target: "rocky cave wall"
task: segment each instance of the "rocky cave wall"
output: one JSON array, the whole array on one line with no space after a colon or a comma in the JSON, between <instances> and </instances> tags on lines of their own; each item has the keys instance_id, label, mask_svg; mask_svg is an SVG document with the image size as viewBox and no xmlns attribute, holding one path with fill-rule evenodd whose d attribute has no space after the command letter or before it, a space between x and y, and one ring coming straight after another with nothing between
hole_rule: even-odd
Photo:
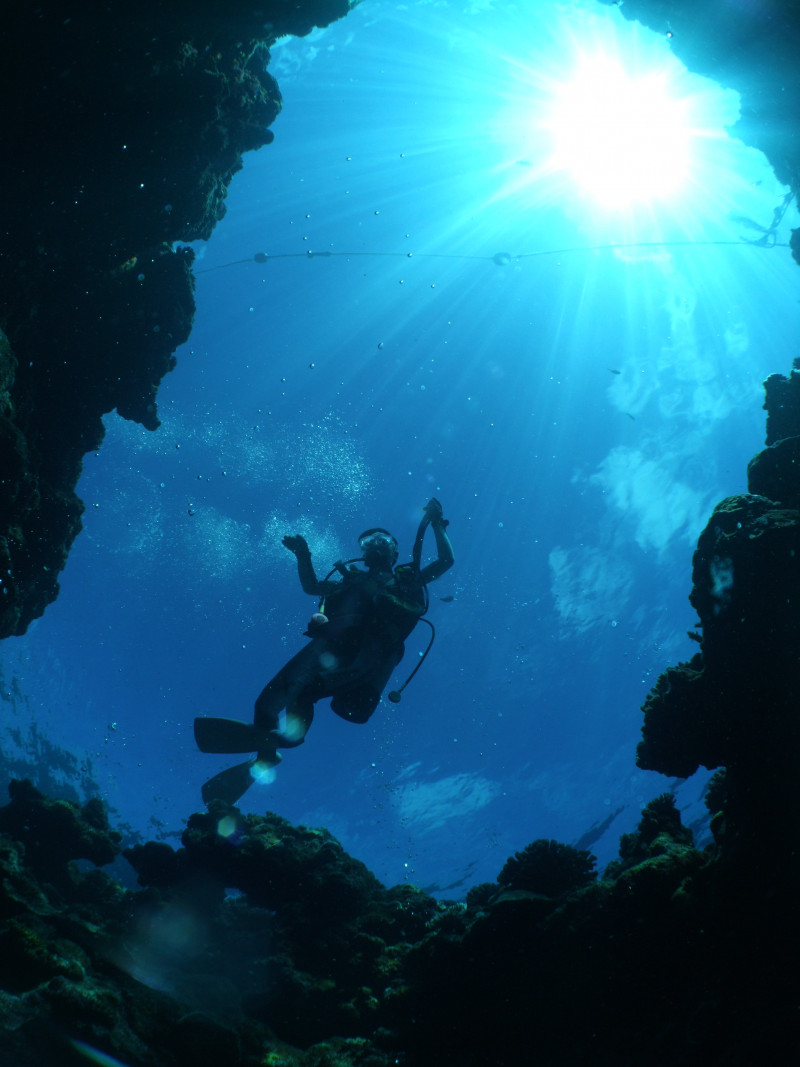
<instances>
[{"instance_id":1,"label":"rocky cave wall","mask_svg":"<svg viewBox=\"0 0 800 1067\"><path fill-rule=\"evenodd\" d=\"M255 4L232 0L185 0L90 3L44 0L40 3L5 4L2 14L0 220L0 637L21 634L58 594L58 576L81 525L82 504L75 492L83 455L101 445L103 414L114 410L152 430L158 427L156 395L161 378L175 365L174 350L188 338L194 313L192 254L174 243L207 239L224 212L226 191L244 153L269 143L282 98L267 68L270 46L282 35L303 35L348 13L348 0L269 0Z\"/></svg>"}]
</instances>

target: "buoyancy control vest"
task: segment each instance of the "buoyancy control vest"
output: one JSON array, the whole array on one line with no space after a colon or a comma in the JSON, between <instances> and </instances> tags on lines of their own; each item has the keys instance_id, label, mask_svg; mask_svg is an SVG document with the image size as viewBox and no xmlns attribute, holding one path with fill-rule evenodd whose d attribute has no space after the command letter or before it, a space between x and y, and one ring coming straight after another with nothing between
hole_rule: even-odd
<instances>
[{"instance_id":1,"label":"buoyancy control vest","mask_svg":"<svg viewBox=\"0 0 800 1067\"><path fill-rule=\"evenodd\" d=\"M428 608L424 588L417 579L418 571L412 563L396 567L391 578L384 583L379 582L369 573L353 569L346 574L338 587L330 592L320 601L319 609L328 619L324 634L329 638L340 639L356 630L368 631L383 644L390 645L402 643Z\"/></svg>"}]
</instances>

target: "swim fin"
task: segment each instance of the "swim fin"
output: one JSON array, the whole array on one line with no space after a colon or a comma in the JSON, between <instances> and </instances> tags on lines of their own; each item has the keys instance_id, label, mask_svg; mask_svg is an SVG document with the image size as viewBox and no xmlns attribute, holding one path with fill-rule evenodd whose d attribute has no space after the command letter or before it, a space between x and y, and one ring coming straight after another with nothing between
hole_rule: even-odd
<instances>
[{"instance_id":1,"label":"swim fin","mask_svg":"<svg viewBox=\"0 0 800 1067\"><path fill-rule=\"evenodd\" d=\"M199 749L205 753L221 753L225 754L255 752L264 745L267 735L266 731L257 729L253 724L231 719L212 717L199 717L194 719L194 736Z\"/></svg>"},{"instance_id":2,"label":"swim fin","mask_svg":"<svg viewBox=\"0 0 800 1067\"><path fill-rule=\"evenodd\" d=\"M208 805L215 800L219 800L233 806L253 783L254 779L251 773L251 769L256 762L255 758L222 771L204 783L201 790L204 803Z\"/></svg>"}]
</instances>

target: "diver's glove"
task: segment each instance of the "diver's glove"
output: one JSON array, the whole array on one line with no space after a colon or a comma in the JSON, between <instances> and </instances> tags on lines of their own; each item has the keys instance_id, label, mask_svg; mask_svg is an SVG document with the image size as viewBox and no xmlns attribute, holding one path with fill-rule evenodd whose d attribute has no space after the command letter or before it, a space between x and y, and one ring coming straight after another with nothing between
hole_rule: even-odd
<instances>
[{"instance_id":1,"label":"diver's glove","mask_svg":"<svg viewBox=\"0 0 800 1067\"><path fill-rule=\"evenodd\" d=\"M449 521L443 517L443 511L441 503L435 498L431 498L429 502L425 505L423 509L428 519L434 527L438 526L444 529L449 525Z\"/></svg>"},{"instance_id":2,"label":"diver's glove","mask_svg":"<svg viewBox=\"0 0 800 1067\"><path fill-rule=\"evenodd\" d=\"M287 535L282 540L282 544L296 556L305 555L310 556L310 550L305 538L301 535Z\"/></svg>"}]
</instances>

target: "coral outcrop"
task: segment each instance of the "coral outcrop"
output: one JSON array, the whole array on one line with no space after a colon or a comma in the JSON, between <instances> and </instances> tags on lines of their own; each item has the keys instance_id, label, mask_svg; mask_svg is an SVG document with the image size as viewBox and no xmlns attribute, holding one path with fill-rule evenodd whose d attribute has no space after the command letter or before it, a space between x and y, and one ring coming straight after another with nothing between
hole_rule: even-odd
<instances>
[{"instance_id":1,"label":"coral outcrop","mask_svg":"<svg viewBox=\"0 0 800 1067\"><path fill-rule=\"evenodd\" d=\"M522 889L552 897L558 897L590 883L595 877L595 859L587 850L579 850L552 840L541 839L533 842L509 859L499 873L497 880L500 885L515 889Z\"/></svg>"},{"instance_id":2,"label":"coral outcrop","mask_svg":"<svg viewBox=\"0 0 800 1067\"><path fill-rule=\"evenodd\" d=\"M0 1060L26 1067L57 1067L111 1058L130 1067L185 1067L223 1062L231 1067L475 1067L535 1062L550 1067L590 1062L601 1067L630 1063L654 1065L777 1062L795 1033L797 983L792 976L799 924L793 892L756 871L737 871L726 861L727 831L712 848L697 850L669 793L648 804L637 831L622 838L620 857L596 880L592 855L549 841L534 842L507 862L497 881L472 889L465 904L437 901L409 885L385 888L327 832L295 826L275 815L247 816L221 805L191 817L179 849L154 841L125 848L141 888L127 888L87 863L106 864L118 853L119 841L96 800L85 806L50 800L24 782L13 782L11 803L0 810ZM726 803L724 782L715 783L712 810Z\"/></svg>"},{"instance_id":3,"label":"coral outcrop","mask_svg":"<svg viewBox=\"0 0 800 1067\"><path fill-rule=\"evenodd\" d=\"M224 212L226 190L245 152L269 143L281 102L278 86L266 69L271 44L281 35L307 33L346 14L349 0L269 0L255 5L235 0L169 0L76 5L60 0L13 5L3 12L4 61L0 69L0 92L5 103L0 124L4 163L0 177L0 550L0 637L21 634L58 594L58 576L81 525L82 503L74 493L84 453L100 446L103 435L102 415L114 410L152 430L158 426L156 395L161 378L174 366L174 351L189 335L194 311L191 251L175 244L206 239Z\"/></svg>"},{"instance_id":4,"label":"coral outcrop","mask_svg":"<svg viewBox=\"0 0 800 1067\"><path fill-rule=\"evenodd\" d=\"M700 537L693 561L693 585L690 600L699 617L700 651L688 662L666 670L647 699L642 739L637 756L638 765L670 775L688 776L699 767L726 767L724 811L728 857L739 851L743 865L775 865L770 858L780 855L781 879L797 874L800 837L797 821L789 813L800 810L800 780L795 769L800 744L800 465L800 372L796 367L787 378L775 374L766 381L767 446L748 466L748 492L720 502Z\"/></svg>"}]
</instances>

